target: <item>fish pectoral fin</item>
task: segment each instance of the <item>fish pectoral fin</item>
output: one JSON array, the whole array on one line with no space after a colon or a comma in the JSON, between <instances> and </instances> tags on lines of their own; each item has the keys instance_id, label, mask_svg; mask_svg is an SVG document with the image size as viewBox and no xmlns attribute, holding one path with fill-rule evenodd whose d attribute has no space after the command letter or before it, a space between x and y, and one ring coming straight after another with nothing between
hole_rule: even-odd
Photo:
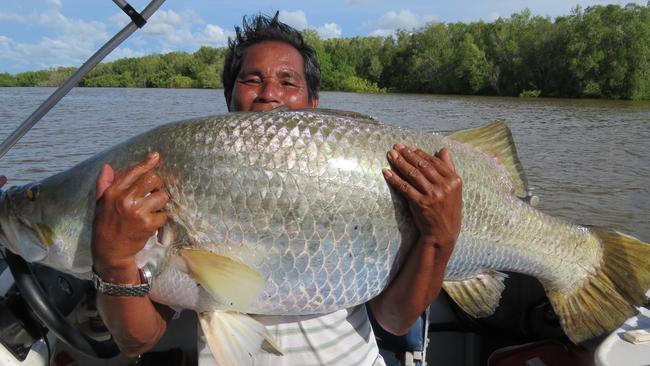
<instances>
[{"instance_id":1,"label":"fish pectoral fin","mask_svg":"<svg viewBox=\"0 0 650 366\"><path fill-rule=\"evenodd\" d=\"M188 272L218 303L223 305L227 308L242 311L246 311L251 304L261 292L265 283L259 272L244 264L227 257L204 250L196 249L180 249L179 256L184 259Z\"/></svg>"},{"instance_id":2,"label":"fish pectoral fin","mask_svg":"<svg viewBox=\"0 0 650 366\"><path fill-rule=\"evenodd\" d=\"M236 312L224 311L214 311L216 312L202 313L198 315L199 321L208 346L212 354L218 365L237 366L252 365L255 354L265 345L271 344L275 347L277 347L275 342L271 337L264 325L246 314ZM280 354L279 348L274 348L273 353Z\"/></svg>"},{"instance_id":3,"label":"fish pectoral fin","mask_svg":"<svg viewBox=\"0 0 650 366\"><path fill-rule=\"evenodd\" d=\"M511 180L514 188L513 194L521 198L526 198L528 194L528 184L526 175L516 150L514 139L510 130L504 122L497 122L476 128L457 131L446 136L452 139L467 144L483 152L500 164L503 168Z\"/></svg>"},{"instance_id":4,"label":"fish pectoral fin","mask_svg":"<svg viewBox=\"0 0 650 366\"><path fill-rule=\"evenodd\" d=\"M449 295L465 312L474 317L485 317L493 314L499 303L504 286L504 281L507 275L501 272L495 271L487 271L481 273L474 277L466 280L456 281L443 281L443 288Z\"/></svg>"}]
</instances>

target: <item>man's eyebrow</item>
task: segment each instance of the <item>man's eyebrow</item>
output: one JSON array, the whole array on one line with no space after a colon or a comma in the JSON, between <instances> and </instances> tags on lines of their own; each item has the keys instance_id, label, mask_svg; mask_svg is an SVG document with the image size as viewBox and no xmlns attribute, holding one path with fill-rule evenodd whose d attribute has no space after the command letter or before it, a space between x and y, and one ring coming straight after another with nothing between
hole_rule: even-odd
<instances>
[{"instance_id":1,"label":"man's eyebrow","mask_svg":"<svg viewBox=\"0 0 650 366\"><path fill-rule=\"evenodd\" d=\"M277 76L282 77L287 77L296 78L302 80L303 78L300 73L294 70L290 69L282 69L277 72Z\"/></svg>"},{"instance_id":2,"label":"man's eyebrow","mask_svg":"<svg viewBox=\"0 0 650 366\"><path fill-rule=\"evenodd\" d=\"M238 76L249 75L262 76L263 72L260 69L254 68L250 69L241 69L238 75Z\"/></svg>"}]
</instances>

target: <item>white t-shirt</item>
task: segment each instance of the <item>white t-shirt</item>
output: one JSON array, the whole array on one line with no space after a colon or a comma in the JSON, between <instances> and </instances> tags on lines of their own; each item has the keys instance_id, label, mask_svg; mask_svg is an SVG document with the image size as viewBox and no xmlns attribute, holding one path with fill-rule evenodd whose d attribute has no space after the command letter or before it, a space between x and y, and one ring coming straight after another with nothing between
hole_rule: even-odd
<instances>
[{"instance_id":1,"label":"white t-shirt","mask_svg":"<svg viewBox=\"0 0 650 366\"><path fill-rule=\"evenodd\" d=\"M385 362L379 353L375 338L364 305L360 305L349 309L340 310L329 314L309 316L255 316L254 318L264 324L283 352L282 356L275 355L262 350L255 356L254 365L265 366L348 366L352 365L367 366L385 366ZM198 347L199 357L198 366L211 366L216 365L199 327Z\"/></svg>"}]
</instances>

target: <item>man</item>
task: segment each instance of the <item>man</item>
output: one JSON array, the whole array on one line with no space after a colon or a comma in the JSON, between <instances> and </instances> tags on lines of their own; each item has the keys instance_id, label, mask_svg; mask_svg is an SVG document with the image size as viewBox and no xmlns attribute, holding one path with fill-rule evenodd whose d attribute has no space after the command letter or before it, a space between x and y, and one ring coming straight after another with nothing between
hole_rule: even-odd
<instances>
[{"instance_id":1,"label":"man","mask_svg":"<svg viewBox=\"0 0 650 366\"><path fill-rule=\"evenodd\" d=\"M404 266L384 291L368 304L380 325L394 334L404 334L426 308L434 301L440 290L445 268L460 230L462 181L457 175L449 152L444 149L435 156L398 144L386 154L392 169L382 171L387 183L407 199L420 234L419 239L408 252ZM259 16L237 28L236 40L231 40L223 76L225 97L230 111L260 111L283 107L292 109L317 107L320 72L315 53L303 40L299 32L280 22L277 14L273 19ZM154 172L156 166L161 163L158 153L152 153L141 163L117 173L109 165L103 168L97 182L98 205L94 227L92 248L95 272L106 282L121 284L138 284L142 281L133 257L168 217L163 209L169 198L163 190L162 180ZM361 306L320 316L302 317L257 317L278 340L286 354L280 356L263 352L255 356L256 364L298 364L383 365L365 312ZM99 293L98 298L99 311L121 350L131 357L149 350L164 333L171 313L166 307L155 304L147 297L111 296Z\"/></svg>"}]
</instances>

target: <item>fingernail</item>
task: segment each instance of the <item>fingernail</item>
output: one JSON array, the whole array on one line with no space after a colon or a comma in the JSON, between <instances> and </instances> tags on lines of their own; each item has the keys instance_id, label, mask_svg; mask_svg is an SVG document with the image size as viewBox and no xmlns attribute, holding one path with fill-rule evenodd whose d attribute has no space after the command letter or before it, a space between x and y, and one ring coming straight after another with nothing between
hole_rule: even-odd
<instances>
[{"instance_id":1,"label":"fingernail","mask_svg":"<svg viewBox=\"0 0 650 366\"><path fill-rule=\"evenodd\" d=\"M384 168L382 171L383 175L387 178L391 178L393 174L392 173L389 169Z\"/></svg>"},{"instance_id":2,"label":"fingernail","mask_svg":"<svg viewBox=\"0 0 650 366\"><path fill-rule=\"evenodd\" d=\"M405 146L401 144L396 144L394 147L395 149L400 150L404 148L405 148Z\"/></svg>"},{"instance_id":3,"label":"fingernail","mask_svg":"<svg viewBox=\"0 0 650 366\"><path fill-rule=\"evenodd\" d=\"M413 153L418 149L414 147L413 147L409 147L407 151L411 153Z\"/></svg>"},{"instance_id":4,"label":"fingernail","mask_svg":"<svg viewBox=\"0 0 650 366\"><path fill-rule=\"evenodd\" d=\"M149 152L148 159L155 159L159 157L159 153L157 152L151 152L150 154Z\"/></svg>"},{"instance_id":5,"label":"fingernail","mask_svg":"<svg viewBox=\"0 0 650 366\"><path fill-rule=\"evenodd\" d=\"M392 161L397 159L398 155L398 153L394 150L390 150L388 153L388 159Z\"/></svg>"}]
</instances>

